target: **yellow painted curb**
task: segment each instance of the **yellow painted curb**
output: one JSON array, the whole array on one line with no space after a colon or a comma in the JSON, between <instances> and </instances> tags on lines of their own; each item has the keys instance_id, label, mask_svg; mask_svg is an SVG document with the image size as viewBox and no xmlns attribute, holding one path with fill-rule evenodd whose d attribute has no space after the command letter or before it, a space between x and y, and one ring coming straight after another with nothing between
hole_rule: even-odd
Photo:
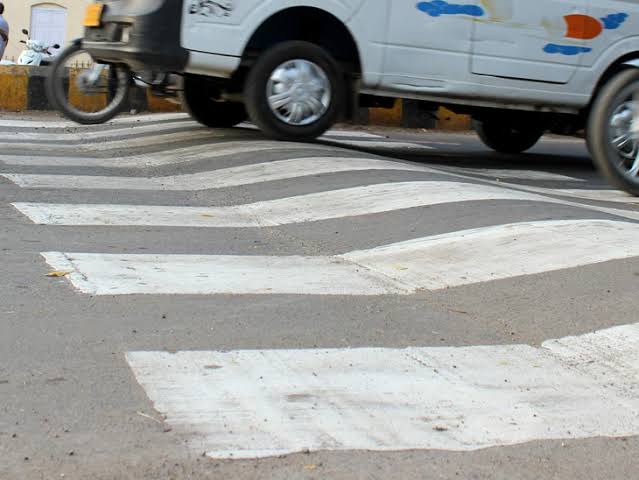
<instances>
[{"instance_id":1,"label":"yellow painted curb","mask_svg":"<svg viewBox=\"0 0 639 480\"><path fill-rule=\"evenodd\" d=\"M173 112L182 112L182 107L180 103L175 101L171 101L164 97L159 97L155 95L149 90L146 91L147 97L147 107L150 112L158 113Z\"/></svg>"},{"instance_id":2,"label":"yellow painted curb","mask_svg":"<svg viewBox=\"0 0 639 480\"><path fill-rule=\"evenodd\" d=\"M21 66L3 66L0 70L0 110L13 111L17 112L26 110L28 106L28 91L29 77L28 72L29 67Z\"/></svg>"},{"instance_id":3,"label":"yellow painted curb","mask_svg":"<svg viewBox=\"0 0 639 480\"><path fill-rule=\"evenodd\" d=\"M439 130L471 130L471 117L467 115L459 115L441 106L438 110L437 115L438 119L436 128Z\"/></svg>"},{"instance_id":4,"label":"yellow painted curb","mask_svg":"<svg viewBox=\"0 0 639 480\"><path fill-rule=\"evenodd\" d=\"M369 117L368 122L370 125L393 126L401 126L403 111L403 104L402 100L396 99L393 109L377 108L369 108Z\"/></svg>"}]
</instances>

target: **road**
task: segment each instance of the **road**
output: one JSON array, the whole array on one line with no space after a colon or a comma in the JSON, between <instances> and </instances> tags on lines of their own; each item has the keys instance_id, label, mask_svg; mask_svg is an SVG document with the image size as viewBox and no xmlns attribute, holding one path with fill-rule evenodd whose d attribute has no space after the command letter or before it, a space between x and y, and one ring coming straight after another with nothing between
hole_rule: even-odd
<instances>
[{"instance_id":1,"label":"road","mask_svg":"<svg viewBox=\"0 0 639 480\"><path fill-rule=\"evenodd\" d=\"M633 478L639 464L638 329L639 201L609 188L596 174L580 139L546 138L528 154L508 157L489 152L472 134L339 128L312 145L270 142L250 127L214 131L198 127L180 114L124 117L101 127L77 127L54 118L3 118L0 122L0 453L0 478L197 479L370 479L451 478L478 479Z\"/></svg>"}]
</instances>

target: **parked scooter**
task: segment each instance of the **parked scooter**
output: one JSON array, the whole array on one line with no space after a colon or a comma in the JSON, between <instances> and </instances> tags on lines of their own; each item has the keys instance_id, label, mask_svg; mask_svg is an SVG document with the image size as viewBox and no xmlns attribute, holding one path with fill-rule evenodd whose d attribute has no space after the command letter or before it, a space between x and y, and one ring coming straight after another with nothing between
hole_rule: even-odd
<instances>
[{"instance_id":1,"label":"parked scooter","mask_svg":"<svg viewBox=\"0 0 639 480\"><path fill-rule=\"evenodd\" d=\"M19 56L17 63L18 65L35 66L41 66L49 65L51 62L50 57L52 56L51 49L57 49L61 48L58 44L48 45L38 40L31 39L28 30L24 29L23 28L22 33L27 36L27 40L21 40L20 43L24 43L26 47Z\"/></svg>"}]
</instances>

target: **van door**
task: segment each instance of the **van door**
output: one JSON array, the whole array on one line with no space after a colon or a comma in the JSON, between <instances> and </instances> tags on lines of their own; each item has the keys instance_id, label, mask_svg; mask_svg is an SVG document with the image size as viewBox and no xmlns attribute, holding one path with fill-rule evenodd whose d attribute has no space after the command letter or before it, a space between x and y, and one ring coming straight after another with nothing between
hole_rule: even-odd
<instances>
[{"instance_id":1,"label":"van door","mask_svg":"<svg viewBox=\"0 0 639 480\"><path fill-rule=\"evenodd\" d=\"M467 77L471 46L473 19L483 14L478 0L465 0L461 2L437 0L423 1L389 1L389 22L382 84L395 90L416 91L441 88L449 79Z\"/></svg>"},{"instance_id":2,"label":"van door","mask_svg":"<svg viewBox=\"0 0 639 480\"><path fill-rule=\"evenodd\" d=\"M484 15L476 17L473 34L473 51L471 69L474 74L556 83L567 83L575 72L582 59L583 54L592 51L589 42L601 32L601 26L599 21L587 15L589 0L479 0Z\"/></svg>"}]
</instances>

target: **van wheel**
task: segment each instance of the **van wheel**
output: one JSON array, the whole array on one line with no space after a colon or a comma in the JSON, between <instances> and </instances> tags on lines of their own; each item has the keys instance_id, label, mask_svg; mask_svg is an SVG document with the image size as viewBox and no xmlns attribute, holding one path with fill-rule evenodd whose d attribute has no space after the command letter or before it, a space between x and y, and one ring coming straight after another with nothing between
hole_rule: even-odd
<instances>
[{"instance_id":1,"label":"van wheel","mask_svg":"<svg viewBox=\"0 0 639 480\"><path fill-rule=\"evenodd\" d=\"M589 148L594 163L600 172L614 185L635 196L639 196L639 132L635 131L639 126L639 108L636 103L639 99L639 70L631 69L622 72L613 77L599 92L592 106L588 121L587 134Z\"/></svg>"},{"instance_id":2,"label":"van wheel","mask_svg":"<svg viewBox=\"0 0 639 480\"><path fill-rule=\"evenodd\" d=\"M320 47L311 43L299 41L289 41L277 45L262 53L248 75L245 86L245 102L251 119L267 136L282 140L293 140L300 141L313 139L321 135L337 121L344 103L345 95L344 81L339 66L329 53Z\"/></svg>"},{"instance_id":3,"label":"van wheel","mask_svg":"<svg viewBox=\"0 0 639 480\"><path fill-rule=\"evenodd\" d=\"M512 118L505 115L502 117L493 117L488 119L476 120L473 121L474 128L480 138L485 145L494 150L501 153L513 154L523 152L531 148L539 141L545 130L544 126L532 125L530 118Z\"/></svg>"},{"instance_id":4,"label":"van wheel","mask_svg":"<svg viewBox=\"0 0 639 480\"><path fill-rule=\"evenodd\" d=\"M244 105L240 103L222 101L218 100L220 96L220 91L210 80L205 77L186 75L183 79L183 87L180 96L183 107L195 121L212 128L229 128L245 121L248 117Z\"/></svg>"}]
</instances>

